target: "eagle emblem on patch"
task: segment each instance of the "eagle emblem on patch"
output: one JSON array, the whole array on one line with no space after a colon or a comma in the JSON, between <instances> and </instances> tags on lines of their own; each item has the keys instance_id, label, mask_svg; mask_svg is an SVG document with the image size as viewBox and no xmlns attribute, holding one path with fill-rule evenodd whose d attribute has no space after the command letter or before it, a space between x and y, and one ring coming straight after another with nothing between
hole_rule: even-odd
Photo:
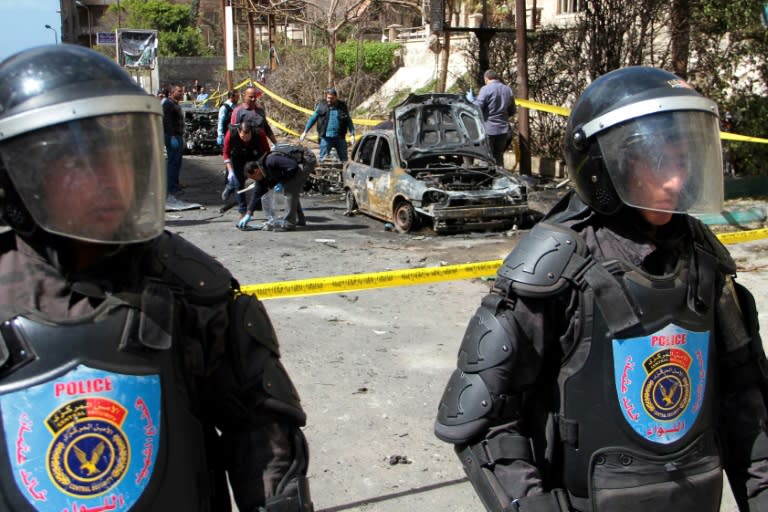
<instances>
[{"instance_id":1,"label":"eagle emblem on patch","mask_svg":"<svg viewBox=\"0 0 768 512\"><path fill-rule=\"evenodd\" d=\"M707 383L707 367L709 355L709 332L692 331L670 323L661 330L645 336L612 340L615 385L618 404L624 418L636 433L645 439L660 444L669 444L682 438L694 425L702 407Z\"/></svg>"},{"instance_id":2,"label":"eagle emblem on patch","mask_svg":"<svg viewBox=\"0 0 768 512\"><path fill-rule=\"evenodd\" d=\"M128 440L122 428L127 409L117 402L101 399L86 399L67 403L50 415L46 422L55 437L48 453L48 467L54 483L65 493L84 497L101 494L110 490L125 476L131 454Z\"/></svg>"}]
</instances>

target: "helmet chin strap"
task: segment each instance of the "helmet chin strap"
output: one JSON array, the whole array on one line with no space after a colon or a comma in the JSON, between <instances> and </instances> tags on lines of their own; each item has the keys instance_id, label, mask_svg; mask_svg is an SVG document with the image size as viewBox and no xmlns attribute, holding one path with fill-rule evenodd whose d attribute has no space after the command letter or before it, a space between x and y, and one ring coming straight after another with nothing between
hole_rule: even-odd
<instances>
[{"instance_id":1,"label":"helmet chin strap","mask_svg":"<svg viewBox=\"0 0 768 512\"><path fill-rule=\"evenodd\" d=\"M26 238L30 238L40 231L12 185L6 172L0 168L0 215L7 224L18 234Z\"/></svg>"}]
</instances>

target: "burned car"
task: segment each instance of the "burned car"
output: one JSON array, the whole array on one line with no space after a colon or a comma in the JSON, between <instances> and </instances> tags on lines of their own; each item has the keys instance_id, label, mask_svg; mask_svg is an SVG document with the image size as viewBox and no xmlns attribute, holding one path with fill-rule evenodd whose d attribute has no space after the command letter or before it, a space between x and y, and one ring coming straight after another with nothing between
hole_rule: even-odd
<instances>
[{"instance_id":1,"label":"burned car","mask_svg":"<svg viewBox=\"0 0 768 512\"><path fill-rule=\"evenodd\" d=\"M528 212L526 186L518 176L495 164L487 139L480 110L462 96L450 94L412 94L394 109L394 126L392 130L373 130L363 135L356 145L342 172L347 211L357 210L373 217L392 223L398 232L410 232L422 224L429 224L438 233L511 227Z\"/></svg>"},{"instance_id":2,"label":"burned car","mask_svg":"<svg viewBox=\"0 0 768 512\"><path fill-rule=\"evenodd\" d=\"M220 151L220 147L216 143L217 136L218 114L218 109L210 107L205 107L183 104L182 108L184 115L184 120L185 130L184 137L186 148L186 153L191 154L214 154Z\"/></svg>"}]
</instances>

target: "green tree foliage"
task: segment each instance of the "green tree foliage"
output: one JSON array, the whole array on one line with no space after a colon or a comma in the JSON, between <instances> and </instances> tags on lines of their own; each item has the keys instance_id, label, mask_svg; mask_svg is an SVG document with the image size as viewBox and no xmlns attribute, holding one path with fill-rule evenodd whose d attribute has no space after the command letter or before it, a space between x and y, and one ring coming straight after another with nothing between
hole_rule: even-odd
<instances>
[{"instance_id":1,"label":"green tree foliage","mask_svg":"<svg viewBox=\"0 0 768 512\"><path fill-rule=\"evenodd\" d=\"M700 0L691 20L691 49L689 78L699 91L717 101L720 109L721 117L727 112L733 116L733 131L740 134L768 138L768 64L765 58L768 53L768 32L761 22L762 2L732 2L724 0ZM738 174L768 174L768 149L767 144L725 142L726 148Z\"/></svg>"},{"instance_id":2,"label":"green tree foliage","mask_svg":"<svg viewBox=\"0 0 768 512\"><path fill-rule=\"evenodd\" d=\"M576 26L553 27L528 33L529 96L533 101L569 107L593 79L613 69L631 65L647 65L674 70L670 39L674 27L669 26L672 3L660 0L585 0L585 10ZM761 2L734 2L730 0L698 0L691 3L689 30L688 80L698 90L718 103L721 115L728 111L734 118L732 131L739 134L768 138L768 37L768 29L761 24ZM530 110L532 154L561 159L565 118ZM768 174L768 144L725 141L724 145L739 174ZM489 50L490 64L514 90L517 83L514 34L499 33L492 39ZM470 76L478 75L477 46L469 51Z\"/></svg>"},{"instance_id":3,"label":"green tree foliage","mask_svg":"<svg viewBox=\"0 0 768 512\"><path fill-rule=\"evenodd\" d=\"M396 65L395 53L402 46L396 43L382 43L368 41L360 43L352 42L338 45L336 51L336 64L345 76L360 70L366 73L376 75L379 79L384 79L392 74Z\"/></svg>"},{"instance_id":4,"label":"green tree foliage","mask_svg":"<svg viewBox=\"0 0 768 512\"><path fill-rule=\"evenodd\" d=\"M205 44L201 33L195 26L194 14L190 5L174 4L170 3L166 0L122 0L119 5L122 19L121 24L123 28L145 29L153 29L158 30L159 47L158 52L160 56L197 56L206 55L209 51ZM114 4L108 8L112 11L117 9L118 5Z\"/></svg>"}]
</instances>

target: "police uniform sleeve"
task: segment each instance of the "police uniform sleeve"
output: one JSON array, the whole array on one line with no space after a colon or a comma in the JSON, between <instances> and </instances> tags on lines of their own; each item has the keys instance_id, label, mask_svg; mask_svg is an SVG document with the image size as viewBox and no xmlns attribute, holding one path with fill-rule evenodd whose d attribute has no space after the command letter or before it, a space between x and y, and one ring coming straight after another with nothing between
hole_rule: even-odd
<instances>
[{"instance_id":1,"label":"police uniform sleeve","mask_svg":"<svg viewBox=\"0 0 768 512\"><path fill-rule=\"evenodd\" d=\"M242 510L254 510L256 506L266 505L266 510L311 510L311 503L306 475L308 466L308 450L306 440L300 428L307 421L298 394L281 362L277 338L263 305L255 297L238 295L231 306L229 332L230 346L229 364L233 370L222 378L227 384L226 396L221 397L224 408L220 425L227 467L238 507Z\"/></svg>"},{"instance_id":2,"label":"police uniform sleeve","mask_svg":"<svg viewBox=\"0 0 768 512\"><path fill-rule=\"evenodd\" d=\"M307 480L308 452L306 441L300 428L306 420L298 395L281 361L277 337L263 305L256 298L238 293L238 284L220 263L177 236L166 233L156 241L154 253L167 281L175 282L182 297L183 357L187 369L199 382L201 401L199 414L203 423L212 425L221 432L214 469L226 468L237 505L243 512L265 507L267 511L312 511Z\"/></svg>"},{"instance_id":3,"label":"police uniform sleeve","mask_svg":"<svg viewBox=\"0 0 768 512\"><path fill-rule=\"evenodd\" d=\"M721 404L723 428L724 466L735 498L741 511L768 511L768 413L765 408L768 401L768 366L760 335L755 302L751 292L728 276L717 306L717 338L723 355L720 359L720 374L723 385Z\"/></svg>"},{"instance_id":4,"label":"police uniform sleeve","mask_svg":"<svg viewBox=\"0 0 768 512\"><path fill-rule=\"evenodd\" d=\"M459 350L457 368L450 378L439 405L434 431L438 438L453 444L466 473L487 510L494 511L526 509L535 506L549 507L540 510L569 510L562 491L545 492L541 469L536 461L544 457L533 447L546 445L547 410L541 408L542 399L552 388L560 358L559 340L570 327L564 319L572 317L573 297L567 277L570 262L575 254L575 245L556 244L563 250L558 254L551 250L552 238L562 236L560 231L543 228L535 230L516 247L499 270L496 289L484 298L480 307L470 321Z\"/></svg>"}]
</instances>

